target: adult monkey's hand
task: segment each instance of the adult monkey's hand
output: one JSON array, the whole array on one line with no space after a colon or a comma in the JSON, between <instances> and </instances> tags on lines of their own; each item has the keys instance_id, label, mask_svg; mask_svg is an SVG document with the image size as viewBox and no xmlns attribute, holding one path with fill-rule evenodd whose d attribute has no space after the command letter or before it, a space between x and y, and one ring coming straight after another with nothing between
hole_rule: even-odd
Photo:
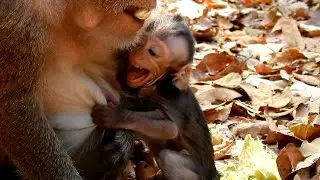
<instances>
[{"instance_id":1,"label":"adult monkey's hand","mask_svg":"<svg viewBox=\"0 0 320 180\"><path fill-rule=\"evenodd\" d=\"M97 90L104 82L99 81L100 76L108 69L114 70L113 55L116 49L129 45L134 42L138 30L142 27L143 21L149 10L155 7L155 0L0 0L0 7L0 112L0 146L24 176L30 179L44 179L48 180L55 179L75 180L81 178L66 150L68 144L61 145L60 141L64 140L65 136L59 136L60 142L52 128L63 128L64 124L59 122L67 122L68 127L86 128L87 124L79 125L77 119L67 118L73 116L64 116L64 121L58 121L63 113L74 113L86 122L91 122L89 118L91 107L98 101L104 103L101 97L102 91ZM81 142L91 133L83 134L77 137L77 142Z\"/></svg>"}]
</instances>

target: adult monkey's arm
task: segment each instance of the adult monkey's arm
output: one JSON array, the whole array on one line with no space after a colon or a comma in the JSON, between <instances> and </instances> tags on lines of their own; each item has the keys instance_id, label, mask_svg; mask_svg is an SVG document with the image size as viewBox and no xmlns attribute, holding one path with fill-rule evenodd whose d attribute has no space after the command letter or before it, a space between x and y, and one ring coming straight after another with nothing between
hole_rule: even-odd
<instances>
[{"instance_id":1,"label":"adult monkey's arm","mask_svg":"<svg viewBox=\"0 0 320 180\"><path fill-rule=\"evenodd\" d=\"M73 165L71 159L62 148L58 139L41 112L40 107L36 99L39 88L39 84L41 69L49 60L49 40L44 28L44 24L36 13L26 6L23 1L12 0L1 0L0 5L0 66L1 68L0 75L0 145L23 175L31 179L82 179Z\"/></svg>"}]
</instances>

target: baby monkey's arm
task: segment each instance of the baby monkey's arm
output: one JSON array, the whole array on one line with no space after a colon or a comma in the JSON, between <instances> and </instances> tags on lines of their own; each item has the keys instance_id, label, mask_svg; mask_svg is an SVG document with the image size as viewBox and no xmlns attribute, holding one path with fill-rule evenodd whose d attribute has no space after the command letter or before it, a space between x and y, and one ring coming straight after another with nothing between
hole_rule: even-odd
<instances>
[{"instance_id":1,"label":"baby monkey's arm","mask_svg":"<svg viewBox=\"0 0 320 180\"><path fill-rule=\"evenodd\" d=\"M93 109L92 116L95 123L102 128L125 129L135 131L154 139L159 139L163 140L172 139L176 138L178 134L178 129L177 125L168 118L164 112L158 109L151 111L143 112L129 111L131 110L121 109L111 104L106 105L96 105Z\"/></svg>"}]
</instances>

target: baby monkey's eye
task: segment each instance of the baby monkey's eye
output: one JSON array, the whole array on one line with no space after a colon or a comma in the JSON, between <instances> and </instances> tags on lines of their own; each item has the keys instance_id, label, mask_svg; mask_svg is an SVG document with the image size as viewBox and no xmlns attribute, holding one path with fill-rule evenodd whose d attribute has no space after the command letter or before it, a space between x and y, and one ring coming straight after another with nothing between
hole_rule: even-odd
<instances>
[{"instance_id":1,"label":"baby monkey's eye","mask_svg":"<svg viewBox=\"0 0 320 180\"><path fill-rule=\"evenodd\" d=\"M151 49L148 49L149 54L152 56L157 56L155 52Z\"/></svg>"},{"instance_id":2,"label":"baby monkey's eye","mask_svg":"<svg viewBox=\"0 0 320 180\"><path fill-rule=\"evenodd\" d=\"M162 52L160 47L156 46L153 46L149 48L148 51L149 54L154 57L160 57L161 56L161 52Z\"/></svg>"}]
</instances>

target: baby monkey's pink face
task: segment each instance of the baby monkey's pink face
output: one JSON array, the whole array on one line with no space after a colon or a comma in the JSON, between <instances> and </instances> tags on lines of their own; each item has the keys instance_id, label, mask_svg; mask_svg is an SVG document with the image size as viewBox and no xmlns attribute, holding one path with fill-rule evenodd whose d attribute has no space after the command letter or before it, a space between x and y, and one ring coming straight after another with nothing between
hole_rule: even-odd
<instances>
[{"instance_id":1,"label":"baby monkey's pink face","mask_svg":"<svg viewBox=\"0 0 320 180\"><path fill-rule=\"evenodd\" d=\"M187 41L182 37L168 37L166 40L162 41L156 38L149 38L145 42L144 46L139 48L135 49L129 53L129 66L127 80L128 86L134 88L138 88L150 85L151 84L159 79L168 72L169 69L174 72L174 71L178 71L187 64L188 54Z\"/></svg>"}]
</instances>

